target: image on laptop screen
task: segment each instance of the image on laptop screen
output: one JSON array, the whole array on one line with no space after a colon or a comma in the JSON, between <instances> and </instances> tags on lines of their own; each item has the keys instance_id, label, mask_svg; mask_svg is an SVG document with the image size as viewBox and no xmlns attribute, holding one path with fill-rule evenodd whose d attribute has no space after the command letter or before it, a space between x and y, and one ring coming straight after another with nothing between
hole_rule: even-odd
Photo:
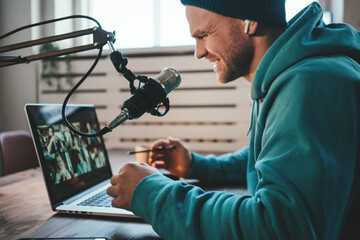
<instances>
[{"instance_id":1,"label":"image on laptop screen","mask_svg":"<svg viewBox=\"0 0 360 240\"><path fill-rule=\"evenodd\" d=\"M92 186L103 180L110 178L112 174L103 140L101 137L84 137L77 134L70 130L63 120L61 114L61 104L55 104L53 105L27 105L26 109L43 171L47 186L50 192L50 198L58 202L73 194ZM91 133L95 133L99 130L99 126L94 107L90 105L68 105L66 111L67 117L74 127L82 132Z\"/></svg>"}]
</instances>

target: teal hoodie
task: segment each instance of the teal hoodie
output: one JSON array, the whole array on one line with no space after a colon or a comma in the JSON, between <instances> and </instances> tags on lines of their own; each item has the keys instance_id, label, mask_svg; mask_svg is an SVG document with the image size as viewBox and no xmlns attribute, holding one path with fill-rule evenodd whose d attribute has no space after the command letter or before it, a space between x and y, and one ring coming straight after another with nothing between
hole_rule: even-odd
<instances>
[{"instance_id":1,"label":"teal hoodie","mask_svg":"<svg viewBox=\"0 0 360 240\"><path fill-rule=\"evenodd\" d=\"M132 211L152 225L155 231L165 239L303 239L337 239L340 235L351 206L360 192L360 67L360 33L350 26L343 24L333 24L326 26L322 20L322 9L317 3L312 3L290 21L287 30L277 39L264 56L255 74L250 95L254 102L253 107L249 146L238 151L220 156L202 156L193 152L194 164L191 177L207 181L238 182L246 182L249 195L237 195L220 192L204 192L201 188L178 181L173 181L161 175L152 175L142 180L135 189L131 202Z\"/></svg>"}]
</instances>

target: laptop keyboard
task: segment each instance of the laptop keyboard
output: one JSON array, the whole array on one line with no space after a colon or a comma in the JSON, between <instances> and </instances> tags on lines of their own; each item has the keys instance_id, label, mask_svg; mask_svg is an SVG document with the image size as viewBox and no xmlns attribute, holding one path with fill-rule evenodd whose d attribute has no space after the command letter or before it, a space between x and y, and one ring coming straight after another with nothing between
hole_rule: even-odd
<instances>
[{"instance_id":1,"label":"laptop keyboard","mask_svg":"<svg viewBox=\"0 0 360 240\"><path fill-rule=\"evenodd\" d=\"M111 202L113 199L111 196L107 195L106 190L106 189L102 191L76 205L82 206L86 206L101 207L113 207L111 206Z\"/></svg>"}]
</instances>

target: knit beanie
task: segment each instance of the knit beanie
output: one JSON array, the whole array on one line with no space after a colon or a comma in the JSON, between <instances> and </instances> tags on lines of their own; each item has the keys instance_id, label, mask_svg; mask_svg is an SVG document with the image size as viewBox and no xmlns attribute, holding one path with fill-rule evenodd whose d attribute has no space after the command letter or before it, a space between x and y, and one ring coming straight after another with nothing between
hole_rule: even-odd
<instances>
[{"instance_id":1,"label":"knit beanie","mask_svg":"<svg viewBox=\"0 0 360 240\"><path fill-rule=\"evenodd\" d=\"M246 20L246 19L268 24L269 25L283 27L287 25L285 17L285 0L181 0L183 5L190 5L205 9L218 14L229 17L237 18L241 19Z\"/></svg>"}]
</instances>

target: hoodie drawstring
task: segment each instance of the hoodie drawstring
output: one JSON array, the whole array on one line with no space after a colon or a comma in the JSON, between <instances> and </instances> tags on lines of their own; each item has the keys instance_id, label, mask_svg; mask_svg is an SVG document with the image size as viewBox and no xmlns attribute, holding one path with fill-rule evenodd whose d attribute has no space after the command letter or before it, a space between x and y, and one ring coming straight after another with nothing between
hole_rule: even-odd
<instances>
[{"instance_id":1,"label":"hoodie drawstring","mask_svg":"<svg viewBox=\"0 0 360 240\"><path fill-rule=\"evenodd\" d=\"M250 126L248 130L247 135L248 136L251 131L253 126L254 116L254 112L255 106L257 102L258 101L254 100L252 106L251 115Z\"/></svg>"}]
</instances>

